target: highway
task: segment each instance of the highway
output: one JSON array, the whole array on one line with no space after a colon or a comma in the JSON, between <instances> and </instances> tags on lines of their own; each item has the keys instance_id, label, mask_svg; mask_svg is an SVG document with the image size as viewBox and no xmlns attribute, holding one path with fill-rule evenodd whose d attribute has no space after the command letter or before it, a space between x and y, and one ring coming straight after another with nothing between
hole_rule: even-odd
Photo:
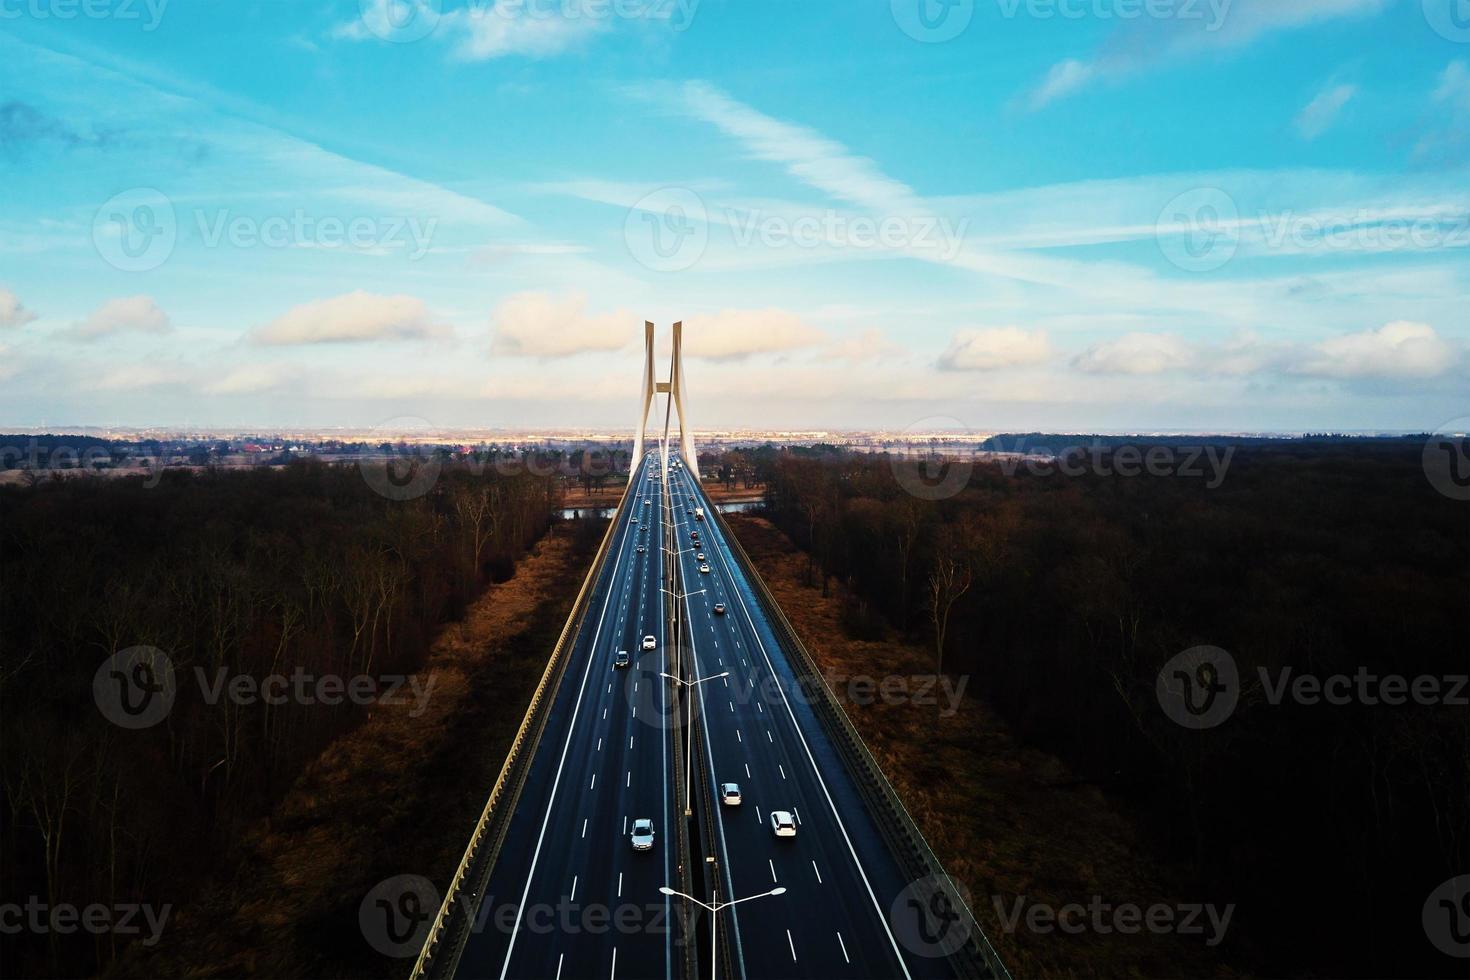
<instances>
[{"instance_id":1,"label":"highway","mask_svg":"<svg viewBox=\"0 0 1470 980\"><path fill-rule=\"evenodd\" d=\"M742 803L717 806L713 846L722 902L786 888L785 893L752 899L720 912L736 973L745 978L920 978L954 976L950 962L905 948L892 917L905 914L906 880L833 743L800 692L793 670L717 522L694 515L712 507L685 467L671 464L666 491L654 452L633 473L630 493L572 653L456 975L476 978L683 977L679 913L692 910L687 901L658 893L661 885L679 886L673 821L685 819L673 772L677 684L658 675L671 669L663 611L665 522L672 527L689 647L685 652L686 680L709 679L692 687L704 724L696 727L709 766L709 799L720 800L719 783L739 783ZM656 831L653 850L635 852L628 833L637 818L650 818ZM797 821L796 837L775 837L769 822L772 810L790 811ZM629 650L633 665L619 670L613 658ZM644 635L655 636L655 650L639 649Z\"/></svg>"}]
</instances>

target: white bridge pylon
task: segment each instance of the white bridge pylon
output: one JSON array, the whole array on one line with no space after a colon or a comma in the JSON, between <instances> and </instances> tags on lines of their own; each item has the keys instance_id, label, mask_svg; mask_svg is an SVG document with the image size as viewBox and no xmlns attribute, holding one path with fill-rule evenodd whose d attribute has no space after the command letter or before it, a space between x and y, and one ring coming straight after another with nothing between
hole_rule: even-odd
<instances>
[{"instance_id":1,"label":"white bridge pylon","mask_svg":"<svg viewBox=\"0 0 1470 980\"><path fill-rule=\"evenodd\" d=\"M673 345L669 382L656 381L654 361L655 325L651 322L645 322L645 360L638 426L636 432L632 464L635 470L642 458L648 430L648 416L656 394L665 394L669 396L660 444L663 451L663 464L667 467L669 429L672 411L677 411L679 424L680 450L684 462L696 480L700 479L697 454L693 439L693 434L687 420L683 396L682 340L682 322L673 323Z\"/></svg>"}]
</instances>

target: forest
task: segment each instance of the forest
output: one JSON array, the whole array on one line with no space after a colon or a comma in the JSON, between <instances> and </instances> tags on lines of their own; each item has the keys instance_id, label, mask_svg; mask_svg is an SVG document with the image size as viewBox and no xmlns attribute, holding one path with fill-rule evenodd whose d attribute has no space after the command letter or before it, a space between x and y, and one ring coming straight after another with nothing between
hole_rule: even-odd
<instances>
[{"instance_id":1,"label":"forest","mask_svg":"<svg viewBox=\"0 0 1470 980\"><path fill-rule=\"evenodd\" d=\"M81 476L0 488L0 729L5 807L0 813L0 892L10 901L76 906L144 904L155 915L186 902L248 823L263 814L323 747L366 717L375 698L433 696L396 681L416 670L437 627L458 617L487 582L504 579L553 521L560 493L553 477L446 466L428 492L412 500L391 500L372 489L377 480L357 467L298 461L280 469L165 471L159 481ZM134 937L121 930L25 930L0 936L7 975L88 975L107 971L129 939L147 941L148 927ZM140 647L160 651L173 668L174 698L164 718L136 731L110 722L95 682L114 654ZM265 678L285 678L273 697Z\"/></svg>"},{"instance_id":2,"label":"forest","mask_svg":"<svg viewBox=\"0 0 1470 980\"><path fill-rule=\"evenodd\" d=\"M1463 967L1429 946L1420 913L1432 889L1470 864L1470 718L1454 679L1470 672L1470 510L1432 488L1421 465L1422 440L1332 440L1225 444L1231 463L1218 480L1114 468L1115 443L1092 447L1103 464L1065 470L848 453L834 446L792 453L768 447L741 456L767 486L768 514L805 552L812 587L840 581L853 596L843 627L855 637L887 627L929 644L937 671L971 677L970 691L989 700L1021 738L1056 754L1136 815L1152 843L1195 884L1189 901L1237 904L1229 957L1268 975L1463 976ZM1172 721L1156 691L1161 672L1176 656L1202 645L1225 650L1238 668L1238 702L1224 722L1200 731ZM1393 703L1374 694L1385 677L1435 679L1440 703ZM1303 697L1302 676L1317 684L1338 677L1347 698ZM1032 452L1050 441L1015 436L995 446ZM940 480L939 464L962 467L957 481Z\"/></svg>"}]
</instances>

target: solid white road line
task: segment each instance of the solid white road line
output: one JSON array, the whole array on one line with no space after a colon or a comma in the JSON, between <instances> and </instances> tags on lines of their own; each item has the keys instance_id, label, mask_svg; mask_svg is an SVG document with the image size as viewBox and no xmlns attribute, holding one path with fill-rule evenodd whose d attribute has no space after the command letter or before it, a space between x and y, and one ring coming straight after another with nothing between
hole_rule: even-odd
<instances>
[{"instance_id":1,"label":"solid white road line","mask_svg":"<svg viewBox=\"0 0 1470 980\"><path fill-rule=\"evenodd\" d=\"M790 929L787 929L786 932L793 962L797 962L797 958Z\"/></svg>"},{"instance_id":2,"label":"solid white road line","mask_svg":"<svg viewBox=\"0 0 1470 980\"><path fill-rule=\"evenodd\" d=\"M814 860L811 862L819 884L822 884L823 882L820 872L817 866Z\"/></svg>"},{"instance_id":3,"label":"solid white road line","mask_svg":"<svg viewBox=\"0 0 1470 980\"><path fill-rule=\"evenodd\" d=\"M837 931L837 936L845 961L850 964L851 962L846 949L841 932Z\"/></svg>"},{"instance_id":4,"label":"solid white road line","mask_svg":"<svg viewBox=\"0 0 1470 980\"><path fill-rule=\"evenodd\" d=\"M502 980L507 976L527 898L534 879L537 865L552 811L554 807L565 763L576 727L576 722L586 690L592 664L595 659L602 628L614 589L609 587L588 654L587 662L554 779L549 800L534 850L530 869L524 886L500 975ZM610 582L616 581L624 549L619 546ZM625 534L623 545L631 535Z\"/></svg>"}]
</instances>

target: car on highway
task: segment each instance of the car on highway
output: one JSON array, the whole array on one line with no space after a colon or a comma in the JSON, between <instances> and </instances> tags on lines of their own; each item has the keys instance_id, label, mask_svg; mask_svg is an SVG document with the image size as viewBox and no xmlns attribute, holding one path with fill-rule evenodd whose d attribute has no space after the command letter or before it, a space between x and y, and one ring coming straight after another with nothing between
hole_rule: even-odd
<instances>
[{"instance_id":1,"label":"car on highway","mask_svg":"<svg viewBox=\"0 0 1470 980\"><path fill-rule=\"evenodd\" d=\"M631 518L632 523L639 523L639 519L636 515Z\"/></svg>"},{"instance_id":2,"label":"car on highway","mask_svg":"<svg viewBox=\"0 0 1470 980\"><path fill-rule=\"evenodd\" d=\"M647 549L645 545L639 544L636 549L637 553L645 553Z\"/></svg>"},{"instance_id":3,"label":"car on highway","mask_svg":"<svg viewBox=\"0 0 1470 980\"><path fill-rule=\"evenodd\" d=\"M714 615L725 615L726 611L726 605L722 602L717 602L713 608Z\"/></svg>"},{"instance_id":4,"label":"car on highway","mask_svg":"<svg viewBox=\"0 0 1470 980\"><path fill-rule=\"evenodd\" d=\"M706 574L710 573L711 570L709 565L706 563L700 565L700 572Z\"/></svg>"},{"instance_id":5,"label":"car on highway","mask_svg":"<svg viewBox=\"0 0 1470 980\"><path fill-rule=\"evenodd\" d=\"M729 806L737 806L742 804L742 798L740 788L738 784L734 783L723 783L721 786L721 799L723 804Z\"/></svg>"},{"instance_id":6,"label":"car on highway","mask_svg":"<svg viewBox=\"0 0 1470 980\"><path fill-rule=\"evenodd\" d=\"M652 500L647 497L644 501L644 506L652 506Z\"/></svg>"},{"instance_id":7,"label":"car on highway","mask_svg":"<svg viewBox=\"0 0 1470 980\"><path fill-rule=\"evenodd\" d=\"M647 650L652 650L656 648L657 642L656 637L652 635L646 635L642 641L642 649Z\"/></svg>"},{"instance_id":8,"label":"car on highway","mask_svg":"<svg viewBox=\"0 0 1470 980\"><path fill-rule=\"evenodd\" d=\"M652 819L638 818L633 821L632 831L630 836L632 848L636 851L652 851L655 835Z\"/></svg>"},{"instance_id":9,"label":"car on highway","mask_svg":"<svg viewBox=\"0 0 1470 980\"><path fill-rule=\"evenodd\" d=\"M702 562L706 560L706 555L702 552L696 553L696 560L700 561Z\"/></svg>"},{"instance_id":10,"label":"car on highway","mask_svg":"<svg viewBox=\"0 0 1470 980\"><path fill-rule=\"evenodd\" d=\"M770 815L770 821L773 833L778 837L796 837L796 825L793 815L786 811L773 811Z\"/></svg>"},{"instance_id":11,"label":"car on highway","mask_svg":"<svg viewBox=\"0 0 1470 980\"><path fill-rule=\"evenodd\" d=\"M614 664L615 668L627 668L630 664L630 656L629 652L625 650L620 650L616 655Z\"/></svg>"}]
</instances>

